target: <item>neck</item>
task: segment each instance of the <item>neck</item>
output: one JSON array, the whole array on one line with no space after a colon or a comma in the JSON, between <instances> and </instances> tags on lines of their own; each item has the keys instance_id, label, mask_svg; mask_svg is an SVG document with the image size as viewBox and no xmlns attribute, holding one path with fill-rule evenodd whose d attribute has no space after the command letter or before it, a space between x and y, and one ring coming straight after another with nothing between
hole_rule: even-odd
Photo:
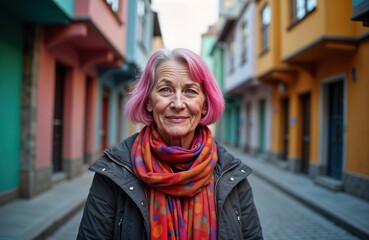
<instances>
[{"instance_id":1,"label":"neck","mask_svg":"<svg viewBox=\"0 0 369 240\"><path fill-rule=\"evenodd\" d=\"M185 149L189 149L191 145L192 141L194 137L194 132L192 132L185 136L177 137L170 137L164 138L163 136L163 139L167 146L177 146Z\"/></svg>"}]
</instances>

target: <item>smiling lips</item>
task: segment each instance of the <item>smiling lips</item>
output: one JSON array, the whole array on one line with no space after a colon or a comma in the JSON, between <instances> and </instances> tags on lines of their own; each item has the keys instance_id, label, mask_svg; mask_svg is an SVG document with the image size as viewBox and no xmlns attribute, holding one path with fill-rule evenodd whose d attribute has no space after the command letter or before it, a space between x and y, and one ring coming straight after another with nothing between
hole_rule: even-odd
<instances>
[{"instance_id":1,"label":"smiling lips","mask_svg":"<svg viewBox=\"0 0 369 240\"><path fill-rule=\"evenodd\" d=\"M185 116L166 116L166 118L169 122L176 123L181 123L187 120L189 118Z\"/></svg>"}]
</instances>

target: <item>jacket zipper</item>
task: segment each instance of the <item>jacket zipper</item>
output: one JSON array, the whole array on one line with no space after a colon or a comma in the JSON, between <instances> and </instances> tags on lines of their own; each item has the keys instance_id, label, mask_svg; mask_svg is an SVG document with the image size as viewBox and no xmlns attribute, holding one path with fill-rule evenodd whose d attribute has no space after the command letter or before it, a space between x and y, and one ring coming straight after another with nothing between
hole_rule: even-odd
<instances>
[{"instance_id":1,"label":"jacket zipper","mask_svg":"<svg viewBox=\"0 0 369 240\"><path fill-rule=\"evenodd\" d=\"M137 178L138 178L136 174L126 165L120 162L113 156L105 150L104 153L113 161L117 164L125 168L132 174ZM148 229L148 225L147 227L145 220L144 223L146 230ZM147 196L147 194L145 190L144 191L146 199L148 199ZM122 221L122 217L119 222L119 226L120 225ZM147 231L148 236L149 236L149 232Z\"/></svg>"},{"instance_id":2,"label":"jacket zipper","mask_svg":"<svg viewBox=\"0 0 369 240\"><path fill-rule=\"evenodd\" d=\"M121 217L118 224L118 228L119 230L118 232L119 240L122 236L122 224L123 218Z\"/></svg>"},{"instance_id":3,"label":"jacket zipper","mask_svg":"<svg viewBox=\"0 0 369 240\"><path fill-rule=\"evenodd\" d=\"M240 215L238 211L238 210L235 209L234 212L235 210L236 217L238 222L242 227Z\"/></svg>"},{"instance_id":4,"label":"jacket zipper","mask_svg":"<svg viewBox=\"0 0 369 240\"><path fill-rule=\"evenodd\" d=\"M232 166L227 169L221 173L221 174L215 183L214 189L215 195L216 212L217 217L218 215L218 205L217 200L218 202L217 195L217 189L218 183L220 180L224 175L226 173L237 166L238 165L233 165L235 166Z\"/></svg>"}]
</instances>

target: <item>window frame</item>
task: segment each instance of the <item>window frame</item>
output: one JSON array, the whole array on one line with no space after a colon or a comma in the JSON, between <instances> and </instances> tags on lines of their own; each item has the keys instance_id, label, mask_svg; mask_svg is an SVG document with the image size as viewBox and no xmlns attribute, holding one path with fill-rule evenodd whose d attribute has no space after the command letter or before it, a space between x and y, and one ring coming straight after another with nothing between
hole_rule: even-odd
<instances>
[{"instance_id":1,"label":"window frame","mask_svg":"<svg viewBox=\"0 0 369 240\"><path fill-rule=\"evenodd\" d=\"M233 74L235 71L236 64L235 57L236 59L235 46L235 35L233 32L232 35L230 39L229 40L228 44L229 54L228 59L229 57L229 74Z\"/></svg>"},{"instance_id":2,"label":"window frame","mask_svg":"<svg viewBox=\"0 0 369 240\"><path fill-rule=\"evenodd\" d=\"M147 23L146 16L148 14L148 10L146 5L145 0L139 0L137 3L137 8L138 24L137 35L138 41L145 49L146 33L146 31L145 33Z\"/></svg>"},{"instance_id":3,"label":"window frame","mask_svg":"<svg viewBox=\"0 0 369 240\"><path fill-rule=\"evenodd\" d=\"M245 64L248 60L248 46L249 32L248 25L249 25L247 20L243 20L241 24L241 34L242 32L241 39L241 56L240 65L241 65Z\"/></svg>"},{"instance_id":4,"label":"window frame","mask_svg":"<svg viewBox=\"0 0 369 240\"><path fill-rule=\"evenodd\" d=\"M288 27L289 30L291 28L301 21L311 14L316 9L317 5L317 0L294 0L290 0L290 23ZM298 1L302 1L303 5L301 6L302 8L303 15L299 16L298 15L299 10L297 4L298 6ZM309 8L309 3L311 3L314 1L314 3L310 9Z\"/></svg>"},{"instance_id":5,"label":"window frame","mask_svg":"<svg viewBox=\"0 0 369 240\"><path fill-rule=\"evenodd\" d=\"M270 26L272 19L272 11L269 3L266 3L263 7L260 13L261 17L261 54L263 54L269 50L270 46L270 38L269 40L270 34ZM264 20L264 12L268 7L269 9L269 14L270 12L269 20L265 25Z\"/></svg>"}]
</instances>

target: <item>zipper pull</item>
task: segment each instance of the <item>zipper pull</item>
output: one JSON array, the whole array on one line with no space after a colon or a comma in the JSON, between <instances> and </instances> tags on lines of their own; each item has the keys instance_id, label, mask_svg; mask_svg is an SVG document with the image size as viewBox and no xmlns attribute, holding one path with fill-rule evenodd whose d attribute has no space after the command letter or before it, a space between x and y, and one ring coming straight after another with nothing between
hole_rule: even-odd
<instances>
[{"instance_id":1,"label":"zipper pull","mask_svg":"<svg viewBox=\"0 0 369 240\"><path fill-rule=\"evenodd\" d=\"M238 221L241 226L241 221L239 213L236 209L235 211L237 218Z\"/></svg>"}]
</instances>

